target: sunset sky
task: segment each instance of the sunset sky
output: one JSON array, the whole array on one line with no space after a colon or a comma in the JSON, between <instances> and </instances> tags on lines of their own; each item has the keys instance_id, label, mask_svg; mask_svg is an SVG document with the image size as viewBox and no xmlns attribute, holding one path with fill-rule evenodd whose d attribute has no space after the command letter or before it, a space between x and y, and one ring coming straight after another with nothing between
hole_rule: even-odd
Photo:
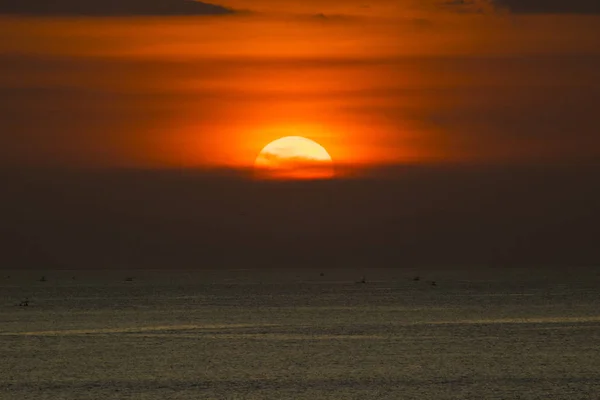
<instances>
[{"instance_id":1,"label":"sunset sky","mask_svg":"<svg viewBox=\"0 0 600 400\"><path fill-rule=\"evenodd\" d=\"M0 162L5 165L36 165L134 167L249 167L262 147L272 140L290 134L310 137L325 146L338 164L365 165L420 163L491 163L586 162L600 156L600 120L596 109L600 101L600 7L595 0L555 1L536 0L458 1L430 0L319 1L229 0L210 6L183 0L57 1L53 7L43 0L0 0L0 38Z\"/></svg>"},{"instance_id":2,"label":"sunset sky","mask_svg":"<svg viewBox=\"0 0 600 400\"><path fill-rule=\"evenodd\" d=\"M0 258L18 263L26 255L30 265L80 266L92 257L96 266L167 264L174 256L182 265L200 260L290 260L341 262L336 257L356 260L373 256L430 264L559 264L600 262L600 255L591 238L600 236L600 186L597 173L600 156L600 2L593 0L224 0L211 4L182 0L0 0L0 172L5 190L0 206L0 240L12 250ZM338 176L358 179L280 187L237 179L251 169L262 147L283 136L302 136L320 143L332 157Z\"/></svg>"}]
</instances>

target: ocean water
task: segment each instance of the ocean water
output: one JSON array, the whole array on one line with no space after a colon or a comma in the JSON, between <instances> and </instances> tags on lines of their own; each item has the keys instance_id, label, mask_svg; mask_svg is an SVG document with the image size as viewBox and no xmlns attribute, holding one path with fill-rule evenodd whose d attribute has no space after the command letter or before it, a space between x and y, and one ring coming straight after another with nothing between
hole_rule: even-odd
<instances>
[{"instance_id":1,"label":"ocean water","mask_svg":"<svg viewBox=\"0 0 600 400\"><path fill-rule=\"evenodd\" d=\"M600 399L600 270L578 269L559 272L541 269L507 269L456 271L278 269L274 270L178 271L0 271L0 399L78 399L486 399ZM28 297L29 307L17 306ZM367 283L357 283L364 274Z\"/></svg>"}]
</instances>

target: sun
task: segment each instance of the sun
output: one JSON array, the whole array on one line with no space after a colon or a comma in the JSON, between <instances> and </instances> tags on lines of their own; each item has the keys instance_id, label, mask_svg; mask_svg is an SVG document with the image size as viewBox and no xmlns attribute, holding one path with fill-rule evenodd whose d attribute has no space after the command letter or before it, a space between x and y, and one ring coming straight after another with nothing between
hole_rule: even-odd
<instances>
[{"instance_id":1,"label":"sun","mask_svg":"<svg viewBox=\"0 0 600 400\"><path fill-rule=\"evenodd\" d=\"M254 166L257 177L263 179L328 179L334 176L333 160L325 148L316 142L307 138L299 136L287 136L273 141L266 145L260 152L255 161Z\"/></svg>"}]
</instances>

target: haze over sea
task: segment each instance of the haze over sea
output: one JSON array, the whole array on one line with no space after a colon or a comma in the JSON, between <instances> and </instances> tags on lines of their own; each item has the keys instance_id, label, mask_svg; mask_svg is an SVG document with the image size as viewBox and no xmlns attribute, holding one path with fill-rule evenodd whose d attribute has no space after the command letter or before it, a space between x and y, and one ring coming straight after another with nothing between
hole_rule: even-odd
<instances>
[{"instance_id":1,"label":"haze over sea","mask_svg":"<svg viewBox=\"0 0 600 400\"><path fill-rule=\"evenodd\" d=\"M170 271L2 271L0 290L0 400L19 399L331 399L596 399L600 391L600 302L598 270L496 269L473 270L345 269L318 270L312 269ZM27 307L17 305L26 298L30 301ZM367 282L357 284L363 274Z\"/></svg>"}]
</instances>

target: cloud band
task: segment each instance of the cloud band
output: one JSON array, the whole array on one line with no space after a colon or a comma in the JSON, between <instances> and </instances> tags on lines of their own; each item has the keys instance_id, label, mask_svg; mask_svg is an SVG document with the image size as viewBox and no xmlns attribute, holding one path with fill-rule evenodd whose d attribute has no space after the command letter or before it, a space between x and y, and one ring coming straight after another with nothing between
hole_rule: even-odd
<instances>
[{"instance_id":1,"label":"cloud band","mask_svg":"<svg viewBox=\"0 0 600 400\"><path fill-rule=\"evenodd\" d=\"M0 14L44 16L172 16L195 15L222 15L233 14L234 10L218 5L191 0L99 0L95 1L69 0L0 0Z\"/></svg>"}]
</instances>

